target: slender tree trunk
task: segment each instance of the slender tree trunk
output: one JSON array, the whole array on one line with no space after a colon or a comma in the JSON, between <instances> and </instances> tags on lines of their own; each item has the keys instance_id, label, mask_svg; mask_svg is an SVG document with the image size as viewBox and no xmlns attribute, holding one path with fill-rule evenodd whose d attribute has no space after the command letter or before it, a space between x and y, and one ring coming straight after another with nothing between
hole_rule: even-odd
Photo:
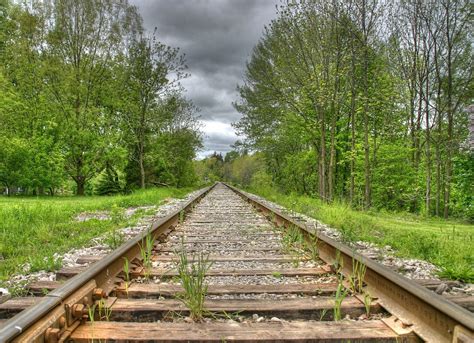
<instances>
[{"instance_id":1,"label":"slender tree trunk","mask_svg":"<svg viewBox=\"0 0 474 343\"><path fill-rule=\"evenodd\" d=\"M353 206L354 204L355 180L355 126L355 109L351 111L351 146L350 167L350 202Z\"/></svg>"},{"instance_id":2,"label":"slender tree trunk","mask_svg":"<svg viewBox=\"0 0 474 343\"><path fill-rule=\"evenodd\" d=\"M148 103L145 101L142 105L140 120L140 128L138 134L138 160L140 172L140 188L145 189L146 187L146 180L144 160L145 158L145 141L146 119L146 114L148 106Z\"/></svg>"},{"instance_id":3,"label":"slender tree trunk","mask_svg":"<svg viewBox=\"0 0 474 343\"><path fill-rule=\"evenodd\" d=\"M370 156L369 133L369 102L368 104L369 90L368 76L369 70L369 44L368 40L369 32L367 13L367 1L362 1L362 21L363 43L363 52L364 56L363 67L363 93L364 97L363 112L364 145L364 176L365 181L364 190L364 207L366 210L370 208L371 204L371 173Z\"/></svg>"},{"instance_id":4,"label":"slender tree trunk","mask_svg":"<svg viewBox=\"0 0 474 343\"><path fill-rule=\"evenodd\" d=\"M440 110L439 111L440 102L438 99L437 119L437 138L436 151L435 149L436 155L436 215L440 217L441 211L441 196L444 191L444 187L442 177L442 160L441 155L442 133L442 114ZM438 89L438 98L439 100L440 92Z\"/></svg>"},{"instance_id":5,"label":"slender tree trunk","mask_svg":"<svg viewBox=\"0 0 474 343\"><path fill-rule=\"evenodd\" d=\"M431 208L431 154L430 139L431 141L430 133L430 129L429 106L429 96L428 98L429 90L429 79L427 74L426 80L425 95L425 116L426 130L425 128L426 136L426 140L425 144L426 148L426 183L425 202L426 212L427 216L430 216Z\"/></svg>"},{"instance_id":6,"label":"slender tree trunk","mask_svg":"<svg viewBox=\"0 0 474 343\"><path fill-rule=\"evenodd\" d=\"M320 178L319 182L320 186L320 196L323 201L327 201L326 192L326 138L325 117L324 112L323 110L320 111L321 125L320 127L321 131L321 135L320 144L321 144L320 151Z\"/></svg>"},{"instance_id":7,"label":"slender tree trunk","mask_svg":"<svg viewBox=\"0 0 474 343\"><path fill-rule=\"evenodd\" d=\"M416 147L415 140L415 122L414 118L415 108L415 97L414 93L415 93L414 89L410 89L410 107L409 124L409 128L411 140L411 157L413 167L415 164L415 145ZM412 82L412 87L414 87L414 82Z\"/></svg>"},{"instance_id":8,"label":"slender tree trunk","mask_svg":"<svg viewBox=\"0 0 474 343\"><path fill-rule=\"evenodd\" d=\"M330 160L329 165L328 188L328 200L333 202L334 196L335 171L335 157L336 153L335 144L336 119L336 114L334 113L331 121L330 142L331 140L330 147Z\"/></svg>"},{"instance_id":9,"label":"slender tree trunk","mask_svg":"<svg viewBox=\"0 0 474 343\"><path fill-rule=\"evenodd\" d=\"M437 41L436 36L433 36L434 40L434 54L433 59L435 67L436 78L437 82L436 107L436 116L437 128L436 132L437 140L435 148L436 164L436 191L435 208L435 212L436 216L440 216L441 210L441 192L444 187L442 184L442 162L441 155L442 133L442 123L443 125L441 106L441 98L442 82L439 61L438 45Z\"/></svg>"},{"instance_id":10,"label":"slender tree trunk","mask_svg":"<svg viewBox=\"0 0 474 343\"><path fill-rule=\"evenodd\" d=\"M83 174L83 166L84 162L82 156L80 156L75 160L76 168L76 174L73 178L76 183L76 195L81 196L83 196L85 193L86 176L84 175Z\"/></svg>"},{"instance_id":11,"label":"slender tree trunk","mask_svg":"<svg viewBox=\"0 0 474 343\"><path fill-rule=\"evenodd\" d=\"M138 158L140 173L140 187L143 189L145 189L146 185L145 173L144 162L144 151L143 142L140 142L139 145L139 160Z\"/></svg>"},{"instance_id":12,"label":"slender tree trunk","mask_svg":"<svg viewBox=\"0 0 474 343\"><path fill-rule=\"evenodd\" d=\"M453 44L452 39L449 13L450 9L450 3L448 0L446 7L446 27L447 49L447 108L448 130L447 145L446 174L444 198L444 216L446 219L449 215L452 171L453 139L453 120L454 112L453 114L452 87L453 83L452 76L452 46Z\"/></svg>"},{"instance_id":13,"label":"slender tree trunk","mask_svg":"<svg viewBox=\"0 0 474 343\"><path fill-rule=\"evenodd\" d=\"M355 50L352 42L351 49L351 94L350 115L351 137L351 145L350 168L350 188L349 197L351 205L354 205L355 179L355 111L356 104L355 75Z\"/></svg>"},{"instance_id":14,"label":"slender tree trunk","mask_svg":"<svg viewBox=\"0 0 474 343\"><path fill-rule=\"evenodd\" d=\"M364 164L365 184L365 188L364 197L365 203L364 205L365 209L369 209L371 205L371 174L370 157L369 134L369 125L368 102L368 61L367 42L365 42L364 65L364 76L363 80L364 88L364 112L363 116L364 126Z\"/></svg>"},{"instance_id":15,"label":"slender tree trunk","mask_svg":"<svg viewBox=\"0 0 474 343\"><path fill-rule=\"evenodd\" d=\"M350 109L349 118L351 129L351 147L350 164L349 168L350 170L350 179L349 200L352 206L354 203L354 199L355 177L355 122L355 116L356 96L356 92L355 87L356 83L355 76L356 78L355 67L355 49L353 40L351 40L351 105Z\"/></svg>"}]
</instances>

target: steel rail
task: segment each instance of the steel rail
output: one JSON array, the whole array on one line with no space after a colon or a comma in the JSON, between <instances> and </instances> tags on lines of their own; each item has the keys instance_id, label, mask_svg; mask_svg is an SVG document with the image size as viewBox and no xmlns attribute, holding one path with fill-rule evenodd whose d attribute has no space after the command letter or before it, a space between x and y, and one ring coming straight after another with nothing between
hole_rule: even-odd
<instances>
[{"instance_id":1,"label":"steel rail","mask_svg":"<svg viewBox=\"0 0 474 343\"><path fill-rule=\"evenodd\" d=\"M62 286L46 295L42 301L35 305L23 311L14 317L8 320L0 330L0 342L9 342L13 340L22 340L21 335L38 322L48 316L59 311L59 315L57 314L46 323L50 327L57 326L61 327L61 325L54 322L59 320L60 317L65 315L63 306L69 299L74 298L75 293L80 291L93 280L95 281L94 288L105 288L113 286L114 278L123 268L123 258L127 258L131 261L140 254L140 244L148 233L152 233L155 238L168 230L177 223L183 211L188 212L194 204L206 195L215 185L207 187L200 190L196 195L177 210L153 223L150 230L131 239L105 257L101 260L93 264L83 272L70 279ZM41 331L38 335L45 335Z\"/></svg>"},{"instance_id":2,"label":"steel rail","mask_svg":"<svg viewBox=\"0 0 474 343\"><path fill-rule=\"evenodd\" d=\"M353 262L358 261L367 267L364 281L367 285L367 289L371 295L377 297L380 304L393 315L399 319L396 325L401 331L411 329L423 339L429 342L472 342L474 335L474 315L465 309L445 299L441 296L396 273L384 266L356 252L347 245L334 240L316 230L310 228L303 222L296 220L276 209L269 207L259 200L228 184L224 184L266 215L270 216L276 225L285 227L292 226L300 228L307 237L316 234L320 258L328 264L334 263L337 255L343 258L343 273L347 276L353 274Z\"/></svg>"}]
</instances>

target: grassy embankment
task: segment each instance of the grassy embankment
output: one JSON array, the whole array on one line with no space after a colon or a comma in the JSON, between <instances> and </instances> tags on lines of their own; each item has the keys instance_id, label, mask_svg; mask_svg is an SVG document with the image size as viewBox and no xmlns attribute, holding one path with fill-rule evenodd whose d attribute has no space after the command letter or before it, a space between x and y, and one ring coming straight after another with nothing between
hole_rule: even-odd
<instances>
[{"instance_id":1,"label":"grassy embankment","mask_svg":"<svg viewBox=\"0 0 474 343\"><path fill-rule=\"evenodd\" d=\"M332 227L339 229L346 241L354 241L361 240L374 243L379 246L389 245L395 249L398 256L422 259L439 266L442 270L439 276L474 283L474 225L457 220L446 220L438 218L427 218L405 213L363 212L354 210L343 203L325 204L316 199L305 196L281 194L271 189L249 189L248 191L262 196L287 208L313 217Z\"/></svg>"},{"instance_id":2,"label":"grassy embankment","mask_svg":"<svg viewBox=\"0 0 474 343\"><path fill-rule=\"evenodd\" d=\"M72 248L84 246L93 238L106 233L112 234L118 228L133 224L145 211L138 211L130 218L122 217L123 209L130 207L149 205L158 205L170 197L182 197L193 189L153 188L127 195L109 196L74 197L0 197L0 252L4 260L0 260L0 282L15 273L21 271L21 267L25 262L30 264L30 271L47 270L54 270L60 267L60 262L53 258L54 253L63 253ZM93 219L82 222L78 222L75 218L80 213L107 210L113 209L111 220L103 220ZM112 242L116 239L111 235Z\"/></svg>"}]
</instances>

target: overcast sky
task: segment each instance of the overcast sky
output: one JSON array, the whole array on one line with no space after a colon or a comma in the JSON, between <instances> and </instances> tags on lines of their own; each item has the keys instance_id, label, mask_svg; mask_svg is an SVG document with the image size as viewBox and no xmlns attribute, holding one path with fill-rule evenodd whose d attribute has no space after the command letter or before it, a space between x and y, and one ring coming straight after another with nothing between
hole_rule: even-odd
<instances>
[{"instance_id":1,"label":"overcast sky","mask_svg":"<svg viewBox=\"0 0 474 343\"><path fill-rule=\"evenodd\" d=\"M179 47L185 55L191 76L182 82L187 91L187 97L192 99L201 110L204 135L204 149L198 155L202 157L215 151L226 153L237 138L230 124L238 120L240 116L231 105L237 98L236 86L241 82L247 61L264 28L275 15L275 5L278 0L130 0L133 4L137 5L143 17L145 26L150 33L156 26L159 40L173 47Z\"/></svg>"}]
</instances>

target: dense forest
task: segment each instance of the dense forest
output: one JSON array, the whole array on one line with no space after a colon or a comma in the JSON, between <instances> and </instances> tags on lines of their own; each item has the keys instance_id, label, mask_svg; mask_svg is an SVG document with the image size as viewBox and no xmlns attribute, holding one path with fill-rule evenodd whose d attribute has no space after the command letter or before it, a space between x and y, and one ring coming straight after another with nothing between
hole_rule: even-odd
<instances>
[{"instance_id":1,"label":"dense forest","mask_svg":"<svg viewBox=\"0 0 474 343\"><path fill-rule=\"evenodd\" d=\"M152 185L186 186L196 182L192 161L201 145L197 108L184 95L180 80L188 76L184 55L176 48L167 46L158 40L155 33L145 32L141 17L135 7L122 0L76 0L15 2L7 0L0 0L0 192L28 194L109 194Z\"/></svg>"},{"instance_id":2,"label":"dense forest","mask_svg":"<svg viewBox=\"0 0 474 343\"><path fill-rule=\"evenodd\" d=\"M315 196L326 202L344 201L361 210L370 208L410 212L447 217L453 215L474 218L474 158L469 146L468 114L473 111L473 37L472 4L469 0L403 1L386 2L374 0L342 1L307 0L303 1L285 1L278 7L277 16L266 28L247 65L244 83L239 87L240 97L234 107L244 116L234 127L245 137L236 150L224 156L216 154L197 164L198 172L204 179L222 178L244 185L270 185L284 191Z\"/></svg>"},{"instance_id":3,"label":"dense forest","mask_svg":"<svg viewBox=\"0 0 474 343\"><path fill-rule=\"evenodd\" d=\"M276 19L267 25L248 62L234 107L243 117L233 125L242 139L235 144L235 150L223 155L216 153L200 161L193 161L202 144L202 134L199 130L198 109L184 94L179 81L189 76L183 55L178 49L161 43L156 33L146 32L136 7L121 0L42 1L35 0L22 3L0 0L0 192L8 194L110 194L155 185L180 187L222 179L245 186L266 187L312 196L328 203L339 201L349 203L353 208L411 212L431 216L474 218L474 157L469 142L469 118L473 111L473 39L472 4L467 0L420 0L387 2L376 0L283 0L277 8Z\"/></svg>"}]
</instances>

